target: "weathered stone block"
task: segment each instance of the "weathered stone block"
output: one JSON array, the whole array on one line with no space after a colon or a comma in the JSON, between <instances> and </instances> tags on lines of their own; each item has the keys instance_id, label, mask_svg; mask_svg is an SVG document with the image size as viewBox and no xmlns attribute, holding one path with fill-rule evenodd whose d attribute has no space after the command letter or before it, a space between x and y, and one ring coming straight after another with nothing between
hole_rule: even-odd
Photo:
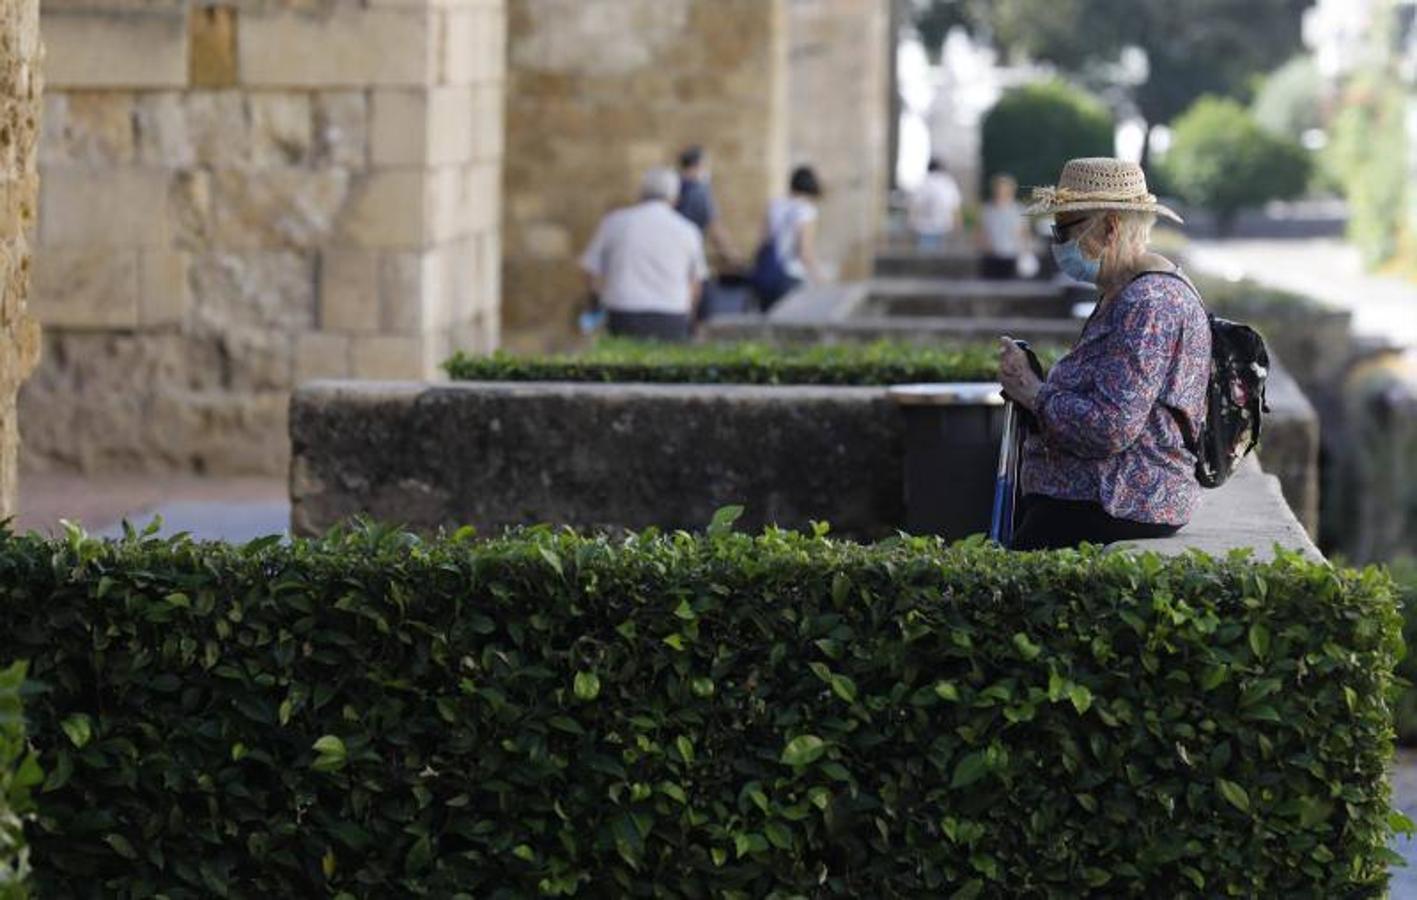
<instances>
[{"instance_id":1,"label":"weathered stone block","mask_svg":"<svg viewBox=\"0 0 1417 900\"><path fill-rule=\"evenodd\" d=\"M430 125L427 92L423 90L390 89L373 91L371 97L371 155L373 163L380 166L413 166L426 164L428 158Z\"/></svg>"},{"instance_id":2,"label":"weathered stone block","mask_svg":"<svg viewBox=\"0 0 1417 900\"><path fill-rule=\"evenodd\" d=\"M364 91L324 91L315 95L314 112L315 164L320 165L334 165L357 169L365 168L369 163L369 99Z\"/></svg>"},{"instance_id":3,"label":"weathered stone block","mask_svg":"<svg viewBox=\"0 0 1417 900\"><path fill-rule=\"evenodd\" d=\"M337 249L324 251L321 256L319 328L326 330L372 333L380 330L380 259L377 251Z\"/></svg>"},{"instance_id":4,"label":"weathered stone block","mask_svg":"<svg viewBox=\"0 0 1417 900\"><path fill-rule=\"evenodd\" d=\"M380 326L385 333L408 335L420 334L436 326L436 300L441 292L441 271L438 264L438 254L418 251L385 253L381 262L379 278L380 307L381 311Z\"/></svg>"},{"instance_id":5,"label":"weathered stone block","mask_svg":"<svg viewBox=\"0 0 1417 900\"><path fill-rule=\"evenodd\" d=\"M473 102L474 106L471 127L473 131L472 142L472 159L481 162L496 162L503 156L505 131L504 124L504 111L505 97L503 85L498 82L478 85L474 89Z\"/></svg>"},{"instance_id":6,"label":"weathered stone block","mask_svg":"<svg viewBox=\"0 0 1417 900\"><path fill-rule=\"evenodd\" d=\"M473 187L469 172L458 166L444 166L430 171L430 192L429 237L432 242L441 244L453 241L470 233L478 216L478 201L483 199L472 194Z\"/></svg>"},{"instance_id":7,"label":"weathered stone block","mask_svg":"<svg viewBox=\"0 0 1417 900\"><path fill-rule=\"evenodd\" d=\"M196 250L206 249L216 233L216 223L212 192L212 182L211 173L205 170L183 170L174 175L168 186L168 205L175 245L181 249Z\"/></svg>"},{"instance_id":8,"label":"weathered stone block","mask_svg":"<svg viewBox=\"0 0 1417 900\"><path fill-rule=\"evenodd\" d=\"M331 87L377 85L422 85L431 83L436 64L430 12L425 9L363 9L343 7L335 15L315 16L275 12L247 15L242 18L239 63L243 84L266 87Z\"/></svg>"},{"instance_id":9,"label":"weathered stone block","mask_svg":"<svg viewBox=\"0 0 1417 900\"><path fill-rule=\"evenodd\" d=\"M256 165L270 167L304 164L309 161L313 146L312 111L309 97L303 94L261 92L250 94L247 99L250 116L252 159Z\"/></svg>"},{"instance_id":10,"label":"weathered stone block","mask_svg":"<svg viewBox=\"0 0 1417 900\"><path fill-rule=\"evenodd\" d=\"M436 87L428 92L428 162L434 165L462 163L472 158L475 108L473 88L466 86Z\"/></svg>"},{"instance_id":11,"label":"weathered stone block","mask_svg":"<svg viewBox=\"0 0 1417 900\"><path fill-rule=\"evenodd\" d=\"M45 327L96 329L135 327L139 321L139 250L107 246L96 247L65 249L55 248L36 255L33 261L33 291L31 311Z\"/></svg>"},{"instance_id":12,"label":"weathered stone block","mask_svg":"<svg viewBox=\"0 0 1417 900\"><path fill-rule=\"evenodd\" d=\"M235 86L238 80L237 47L237 9L226 5L193 5L189 8L188 19L189 61L189 84L199 88L222 88Z\"/></svg>"},{"instance_id":13,"label":"weathered stone block","mask_svg":"<svg viewBox=\"0 0 1417 900\"><path fill-rule=\"evenodd\" d=\"M217 331L240 324L293 333L314 328L316 319L315 284L315 261L309 254L279 251L248 251L240 253L225 252L205 254L194 259L192 265L192 312L195 325Z\"/></svg>"},{"instance_id":14,"label":"weathered stone block","mask_svg":"<svg viewBox=\"0 0 1417 900\"><path fill-rule=\"evenodd\" d=\"M43 362L21 395L21 416L25 424L23 437L27 459L40 468L78 469L84 471L145 471L189 464L181 436L172 419L155 413L154 399L176 397L184 391L186 341L179 333L143 334L108 331L88 332L56 329L45 331Z\"/></svg>"},{"instance_id":15,"label":"weathered stone block","mask_svg":"<svg viewBox=\"0 0 1417 900\"><path fill-rule=\"evenodd\" d=\"M297 384L316 379L345 378L350 374L350 357L352 340L349 336L318 332L307 332L296 337L295 378Z\"/></svg>"},{"instance_id":16,"label":"weathered stone block","mask_svg":"<svg viewBox=\"0 0 1417 900\"><path fill-rule=\"evenodd\" d=\"M45 116L39 150L41 163L47 167L62 166L119 166L131 164L135 160L134 95L121 91L77 92L48 96L45 101Z\"/></svg>"},{"instance_id":17,"label":"weathered stone block","mask_svg":"<svg viewBox=\"0 0 1417 900\"><path fill-rule=\"evenodd\" d=\"M45 79L50 90L66 88L176 88L186 86L188 65L186 16L180 7L116 12L78 9L46 10L41 21L46 48Z\"/></svg>"},{"instance_id":18,"label":"weathered stone block","mask_svg":"<svg viewBox=\"0 0 1417 900\"><path fill-rule=\"evenodd\" d=\"M375 170L352 179L349 202L345 206L340 226L341 235L359 246L412 249L421 247L427 242L429 232L425 218L429 203L428 178L424 170L413 168Z\"/></svg>"},{"instance_id":19,"label":"weathered stone block","mask_svg":"<svg viewBox=\"0 0 1417 900\"><path fill-rule=\"evenodd\" d=\"M333 235L350 189L350 175L342 169L285 169L219 170L213 176L213 205L216 222L216 240L222 247L288 247L313 248L324 243Z\"/></svg>"},{"instance_id":20,"label":"weathered stone block","mask_svg":"<svg viewBox=\"0 0 1417 900\"><path fill-rule=\"evenodd\" d=\"M177 92L162 91L141 94L136 102L135 121L139 161L146 165L174 168L185 168L196 164L197 154L187 123L186 108L183 95Z\"/></svg>"},{"instance_id":21,"label":"weathered stone block","mask_svg":"<svg viewBox=\"0 0 1417 900\"><path fill-rule=\"evenodd\" d=\"M479 49L484 45L483 31L487 26L487 13L479 9L454 9L443 13L443 38L439 82L446 84L471 84L480 73Z\"/></svg>"},{"instance_id":22,"label":"weathered stone block","mask_svg":"<svg viewBox=\"0 0 1417 900\"><path fill-rule=\"evenodd\" d=\"M188 254L163 248L153 248L139 251L139 320L143 326L179 325L184 321L190 303Z\"/></svg>"},{"instance_id":23,"label":"weathered stone block","mask_svg":"<svg viewBox=\"0 0 1417 900\"><path fill-rule=\"evenodd\" d=\"M401 336L375 335L354 337L351 351L351 371L356 378L381 380L416 379L427 377L431 374L431 367L427 358L425 340L420 336Z\"/></svg>"},{"instance_id":24,"label":"weathered stone block","mask_svg":"<svg viewBox=\"0 0 1417 900\"><path fill-rule=\"evenodd\" d=\"M222 386L237 396L268 391L289 390L293 384L295 335L288 332L248 327L226 327L210 337L220 349L219 358L222 362Z\"/></svg>"},{"instance_id":25,"label":"weathered stone block","mask_svg":"<svg viewBox=\"0 0 1417 900\"><path fill-rule=\"evenodd\" d=\"M211 167L232 167L249 165L252 157L251 132L244 93L235 91L192 92L185 97L187 127L195 155L200 162Z\"/></svg>"},{"instance_id":26,"label":"weathered stone block","mask_svg":"<svg viewBox=\"0 0 1417 900\"><path fill-rule=\"evenodd\" d=\"M59 245L89 245L168 246L173 237L168 216L168 177L162 170L134 168L99 169L60 169L47 174L41 196L40 241L47 247Z\"/></svg>"}]
</instances>

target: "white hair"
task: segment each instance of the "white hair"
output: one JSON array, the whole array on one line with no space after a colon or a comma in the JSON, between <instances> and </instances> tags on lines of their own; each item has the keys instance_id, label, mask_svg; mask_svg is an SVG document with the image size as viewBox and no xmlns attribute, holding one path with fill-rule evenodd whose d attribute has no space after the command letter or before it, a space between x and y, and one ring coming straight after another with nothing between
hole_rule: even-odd
<instances>
[{"instance_id":1,"label":"white hair","mask_svg":"<svg viewBox=\"0 0 1417 900\"><path fill-rule=\"evenodd\" d=\"M1118 230L1117 241L1119 246L1127 249L1132 253L1139 255L1146 252L1157 217L1154 213L1135 211L1118 211Z\"/></svg>"},{"instance_id":2,"label":"white hair","mask_svg":"<svg viewBox=\"0 0 1417 900\"><path fill-rule=\"evenodd\" d=\"M672 169L665 167L655 167L647 171L642 178L640 192L642 200L663 200L671 203L675 202L680 192L681 182L679 175Z\"/></svg>"},{"instance_id":3,"label":"white hair","mask_svg":"<svg viewBox=\"0 0 1417 900\"><path fill-rule=\"evenodd\" d=\"M1093 215L1099 219L1110 215L1116 217L1117 228L1115 236L1104 253L1109 265L1121 270L1129 268L1148 252L1151 233L1157 217L1154 213L1131 210L1098 210ZM1097 232L1094 240L1101 240L1101 233Z\"/></svg>"}]
</instances>

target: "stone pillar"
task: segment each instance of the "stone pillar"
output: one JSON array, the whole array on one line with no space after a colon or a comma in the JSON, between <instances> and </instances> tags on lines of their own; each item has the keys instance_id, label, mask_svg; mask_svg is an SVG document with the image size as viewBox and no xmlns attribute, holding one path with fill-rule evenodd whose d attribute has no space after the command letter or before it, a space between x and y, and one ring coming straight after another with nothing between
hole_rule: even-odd
<instances>
[{"instance_id":1,"label":"stone pillar","mask_svg":"<svg viewBox=\"0 0 1417 900\"><path fill-rule=\"evenodd\" d=\"M787 13L784 0L616 0L612 3L589 3L584 0L510 0L504 238L505 324L509 341L524 348L566 341L586 291L576 261L602 215L634 200L640 174L652 165L671 165L684 145L703 144L712 156L715 192L727 230L742 254L751 253L758 239L766 201L786 188Z\"/></svg>"},{"instance_id":2,"label":"stone pillar","mask_svg":"<svg viewBox=\"0 0 1417 900\"><path fill-rule=\"evenodd\" d=\"M16 391L35 365L40 342L37 325L27 312L31 264L29 234L34 223L37 187L36 148L41 89L38 0L0 0L0 520L16 514L15 496L18 443Z\"/></svg>"},{"instance_id":3,"label":"stone pillar","mask_svg":"<svg viewBox=\"0 0 1417 900\"><path fill-rule=\"evenodd\" d=\"M793 164L814 164L826 187L819 223L819 255L826 264L835 266L843 279L864 279L870 271L882 225L891 173L890 155L893 78L890 69L892 59L891 0L795 0L791 8L791 155Z\"/></svg>"},{"instance_id":4,"label":"stone pillar","mask_svg":"<svg viewBox=\"0 0 1417 900\"><path fill-rule=\"evenodd\" d=\"M420 378L432 376L455 344L479 351L493 347L498 335L500 180L505 0L281 0L188 3L184 0L87 0L82 4L54 0L43 7L50 79L40 156L43 175L33 308L46 327L46 360L23 394L27 461L35 467L280 474L287 464L286 410L292 385L319 377Z\"/></svg>"}]
</instances>

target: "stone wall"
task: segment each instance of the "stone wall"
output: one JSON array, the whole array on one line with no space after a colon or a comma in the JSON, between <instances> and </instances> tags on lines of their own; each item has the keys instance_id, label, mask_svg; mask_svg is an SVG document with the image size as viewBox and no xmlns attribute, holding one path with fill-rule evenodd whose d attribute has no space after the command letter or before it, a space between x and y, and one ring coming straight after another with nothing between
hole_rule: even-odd
<instances>
[{"instance_id":1,"label":"stone wall","mask_svg":"<svg viewBox=\"0 0 1417 900\"><path fill-rule=\"evenodd\" d=\"M14 515L18 441L15 401L17 388L33 368L39 348L39 331L27 310L31 265L29 237L34 222L37 191L36 148L41 89L38 0L0 0L0 520Z\"/></svg>"},{"instance_id":2,"label":"stone wall","mask_svg":"<svg viewBox=\"0 0 1417 900\"><path fill-rule=\"evenodd\" d=\"M812 520L830 520L836 533L857 538L886 538L903 524L904 420L883 388L453 382L448 384L320 382L301 387L292 400L292 527L299 534L317 534L357 513L424 531L473 524L486 536L511 526L544 522L578 527L702 529L721 506L745 505L744 528L771 523L806 529ZM972 475L989 483L993 476L993 448L977 457Z\"/></svg>"},{"instance_id":3,"label":"stone wall","mask_svg":"<svg viewBox=\"0 0 1417 900\"><path fill-rule=\"evenodd\" d=\"M907 524L906 472L939 503L962 502L977 510L979 531L987 526L997 452L997 428L980 429L980 405L937 406L938 420L912 423L883 388L642 384L317 382L303 386L292 399L292 528L298 534L317 534L357 514L426 531L474 525L486 536L508 527L546 522L584 528L704 529L718 507L744 504L741 527L754 530L769 522L801 530L826 520L841 537L873 539L892 535ZM1285 502L1277 478L1263 474L1252 456L1224 487L1204 492L1193 522L1172 539L1139 543L1166 553L1194 547L1221 554L1235 547L1252 547L1259 559L1272 558L1274 543L1322 558ZM907 433L919 438L921 426L936 433L932 449L950 462L930 473L907 455Z\"/></svg>"},{"instance_id":4,"label":"stone wall","mask_svg":"<svg viewBox=\"0 0 1417 900\"><path fill-rule=\"evenodd\" d=\"M430 377L453 346L485 351L498 341L500 184L505 22L504 0L258 0L216 4L166 0L46 0L43 12L49 71L40 165L44 174L33 306L46 328L44 363L23 394L26 463L37 468L278 473L287 465L286 407L292 386L312 377Z\"/></svg>"},{"instance_id":5,"label":"stone wall","mask_svg":"<svg viewBox=\"0 0 1417 900\"><path fill-rule=\"evenodd\" d=\"M819 221L819 253L826 265L836 268L843 279L867 277L881 231L890 176L888 158L890 107L890 5L888 0L792 0L790 19L790 153L793 164L814 164L827 188Z\"/></svg>"},{"instance_id":6,"label":"stone wall","mask_svg":"<svg viewBox=\"0 0 1417 900\"><path fill-rule=\"evenodd\" d=\"M567 340L586 289L575 261L604 213L634 200L640 175L649 166L671 164L684 145L702 143L712 155L715 193L727 228L740 253L752 252L767 200L785 188L787 148L787 9L784 0L617 0L613 3L589 3L584 0L510 0L504 238L504 319L508 341L517 346L543 346Z\"/></svg>"}]
</instances>

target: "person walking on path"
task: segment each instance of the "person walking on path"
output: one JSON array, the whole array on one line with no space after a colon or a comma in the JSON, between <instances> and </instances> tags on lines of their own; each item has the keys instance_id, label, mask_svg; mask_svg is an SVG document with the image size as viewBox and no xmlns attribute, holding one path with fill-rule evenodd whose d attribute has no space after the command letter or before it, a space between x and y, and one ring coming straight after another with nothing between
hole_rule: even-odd
<instances>
[{"instance_id":1,"label":"person walking on path","mask_svg":"<svg viewBox=\"0 0 1417 900\"><path fill-rule=\"evenodd\" d=\"M680 191L674 208L696 226L704 236L708 247L715 255L717 264L730 269L737 267L737 257L721 222L711 188L711 176L708 154L700 146L691 146L680 153L679 162Z\"/></svg>"},{"instance_id":2,"label":"person walking on path","mask_svg":"<svg viewBox=\"0 0 1417 900\"><path fill-rule=\"evenodd\" d=\"M605 216L580 261L592 289L608 313L608 331L613 335L685 342L690 336L694 314L708 270L702 236L696 227L673 209L681 184L674 170L660 167L647 172L642 181L640 202Z\"/></svg>"},{"instance_id":3,"label":"person walking on path","mask_svg":"<svg viewBox=\"0 0 1417 900\"><path fill-rule=\"evenodd\" d=\"M943 249L947 237L962 230L962 195L957 183L937 156L929 160L926 178L911 196L909 206L909 221L916 238L918 248L923 251L937 251Z\"/></svg>"},{"instance_id":4,"label":"person walking on path","mask_svg":"<svg viewBox=\"0 0 1417 900\"><path fill-rule=\"evenodd\" d=\"M1037 426L1024 445L1022 492L1013 547L1028 550L1172 535L1190 520L1201 492L1187 440L1198 441L1205 418L1211 354L1211 327L1197 291L1173 263L1147 249L1156 216L1181 219L1149 193L1143 172L1136 164L1108 158L1069 160L1056 186L1036 190L1029 214L1054 216L1052 252L1062 272L1099 288L1100 301L1074 347L1041 380L1032 373L1021 350L1006 337L1000 348L1000 378L1007 395L1031 412Z\"/></svg>"},{"instance_id":5,"label":"person walking on path","mask_svg":"<svg viewBox=\"0 0 1417 900\"><path fill-rule=\"evenodd\" d=\"M1009 175L999 174L991 178L991 200L982 210L979 233L979 245L982 252L980 274L985 279L1013 279L1019 277L1019 259L1028 248L1029 239L1028 224L1022 206L1016 202L1017 181Z\"/></svg>"},{"instance_id":6,"label":"person walking on path","mask_svg":"<svg viewBox=\"0 0 1417 900\"><path fill-rule=\"evenodd\" d=\"M821 183L815 171L810 166L801 166L792 173L789 184L789 195L771 200L765 220L764 236L756 256L751 277L752 283L766 310L806 281L821 281L816 254L815 239L818 210L817 203L823 193Z\"/></svg>"}]
</instances>

